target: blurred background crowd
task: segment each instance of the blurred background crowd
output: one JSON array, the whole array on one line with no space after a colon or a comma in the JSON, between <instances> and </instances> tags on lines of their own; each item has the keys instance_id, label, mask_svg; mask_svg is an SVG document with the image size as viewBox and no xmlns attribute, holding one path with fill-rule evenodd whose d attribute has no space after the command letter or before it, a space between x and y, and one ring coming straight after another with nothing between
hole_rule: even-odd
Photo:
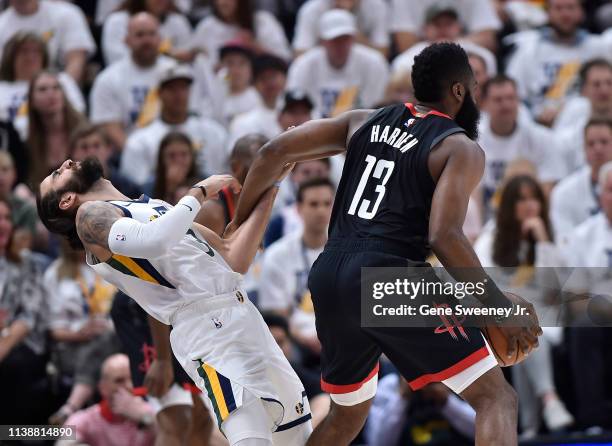
<instances>
[{"instance_id":1,"label":"blurred background crowd","mask_svg":"<svg viewBox=\"0 0 612 446\"><path fill-rule=\"evenodd\" d=\"M83 254L46 232L37 218L34 195L41 180L68 157L77 161L93 155L103 163L106 175L124 194L136 200L143 194L175 203L195 181L211 174L230 172L243 182L256 151L272 137L312 119L332 116L356 108L374 108L398 102L413 102L410 73L414 57L431 42L456 41L465 48L478 83L474 97L482 113L478 140L486 155L485 174L470 203L464 229L484 266L505 267L496 279L506 288L517 288L539 308L546 307L544 267L586 267L574 291L575 300L561 323L577 322L575 328L546 328L538 350L523 363L504 372L519 394L520 435L526 445L605 436L612 426L612 331L581 320L590 293L610 292L612 273L612 3L603 0L61 0L3 0L0 6L0 424L66 424L78 427L79 442L92 445L176 444L159 440L164 434L189 444L224 444L206 409L195 390L185 417L169 427L146 395L143 378L156 362L150 338L137 345L116 331L121 324L146 324L146 316L128 296L123 296L86 266ZM343 166L342 156L298 164L282 185L261 251L244 281L247 290L306 387L316 424L327 412L330 400L319 388L319 345L307 282L310 267L325 245L332 204ZM378 392L367 424L355 444L372 445L473 445L475 413L465 402L438 383L414 393L383 358ZM238 195L229 190L205 206L196 220L221 234L232 217Z\"/></svg>"}]
</instances>

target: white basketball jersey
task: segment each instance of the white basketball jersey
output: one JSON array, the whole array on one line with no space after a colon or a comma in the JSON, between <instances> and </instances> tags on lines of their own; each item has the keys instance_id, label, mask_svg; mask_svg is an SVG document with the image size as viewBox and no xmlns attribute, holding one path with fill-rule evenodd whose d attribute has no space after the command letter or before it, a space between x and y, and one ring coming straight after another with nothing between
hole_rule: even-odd
<instances>
[{"instance_id":1,"label":"white basketball jersey","mask_svg":"<svg viewBox=\"0 0 612 446\"><path fill-rule=\"evenodd\" d=\"M171 325L172 317L177 310L189 303L231 292L239 288L242 276L231 269L219 253L212 249L200 234L190 229L178 244L160 257L146 259L134 258L115 254L105 262L101 262L88 252L87 263L103 278L116 286L133 299L152 316L166 324ZM169 203L144 196L140 201L110 201L116 206L121 209L126 217L132 218L142 223L147 223L159 217L173 207Z\"/></svg>"}]
</instances>

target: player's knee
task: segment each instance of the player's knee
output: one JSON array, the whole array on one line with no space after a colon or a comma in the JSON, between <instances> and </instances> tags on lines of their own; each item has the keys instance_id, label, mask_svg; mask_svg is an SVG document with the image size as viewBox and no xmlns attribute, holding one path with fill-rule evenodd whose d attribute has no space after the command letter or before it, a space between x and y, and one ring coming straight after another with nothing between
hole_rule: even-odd
<instances>
[{"instance_id":1,"label":"player's knee","mask_svg":"<svg viewBox=\"0 0 612 446\"><path fill-rule=\"evenodd\" d=\"M485 412L489 410L503 410L509 412L516 412L518 405L518 397L516 392L512 386L505 380L504 376L498 366L483 375L460 394L477 412Z\"/></svg>"},{"instance_id":2,"label":"player's knee","mask_svg":"<svg viewBox=\"0 0 612 446\"><path fill-rule=\"evenodd\" d=\"M178 406L172 406L165 408L157 414L157 420L158 428L162 434L177 439L186 438L191 422L191 406L180 405Z\"/></svg>"},{"instance_id":3,"label":"player's knee","mask_svg":"<svg viewBox=\"0 0 612 446\"><path fill-rule=\"evenodd\" d=\"M514 388L510 384L506 382L502 389L501 395L502 403L505 407L512 410L513 412L518 410L518 395Z\"/></svg>"}]
</instances>

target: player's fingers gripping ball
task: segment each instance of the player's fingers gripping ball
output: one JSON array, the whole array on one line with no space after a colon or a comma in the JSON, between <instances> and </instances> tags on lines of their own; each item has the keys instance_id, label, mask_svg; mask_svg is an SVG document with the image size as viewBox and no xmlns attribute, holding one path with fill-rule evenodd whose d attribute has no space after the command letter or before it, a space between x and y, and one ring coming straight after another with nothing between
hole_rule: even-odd
<instances>
[{"instance_id":1,"label":"player's fingers gripping ball","mask_svg":"<svg viewBox=\"0 0 612 446\"><path fill-rule=\"evenodd\" d=\"M488 342L500 366L503 367L514 365L519 363L526 359L531 351L538 347L538 338L542 333L535 310L531 304L519 296L509 292L504 292L505 296L516 306L527 307L529 314L520 316L511 316L508 321L502 324L488 324L481 329Z\"/></svg>"}]
</instances>

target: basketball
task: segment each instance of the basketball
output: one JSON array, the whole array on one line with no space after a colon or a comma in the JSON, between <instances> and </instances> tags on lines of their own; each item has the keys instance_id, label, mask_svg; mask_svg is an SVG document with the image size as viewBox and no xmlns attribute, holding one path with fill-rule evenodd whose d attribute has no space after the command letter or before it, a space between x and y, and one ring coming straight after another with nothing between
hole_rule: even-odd
<instances>
[{"instance_id":1,"label":"basketball","mask_svg":"<svg viewBox=\"0 0 612 446\"><path fill-rule=\"evenodd\" d=\"M509 358L507 354L510 346L507 338L498 325L489 325L481 328L483 334L487 340L498 362L501 367L508 367L520 363L528 356L521 350L517 340L515 347L515 354ZM517 296L513 294L513 293L505 292L504 294L515 303Z\"/></svg>"}]
</instances>

